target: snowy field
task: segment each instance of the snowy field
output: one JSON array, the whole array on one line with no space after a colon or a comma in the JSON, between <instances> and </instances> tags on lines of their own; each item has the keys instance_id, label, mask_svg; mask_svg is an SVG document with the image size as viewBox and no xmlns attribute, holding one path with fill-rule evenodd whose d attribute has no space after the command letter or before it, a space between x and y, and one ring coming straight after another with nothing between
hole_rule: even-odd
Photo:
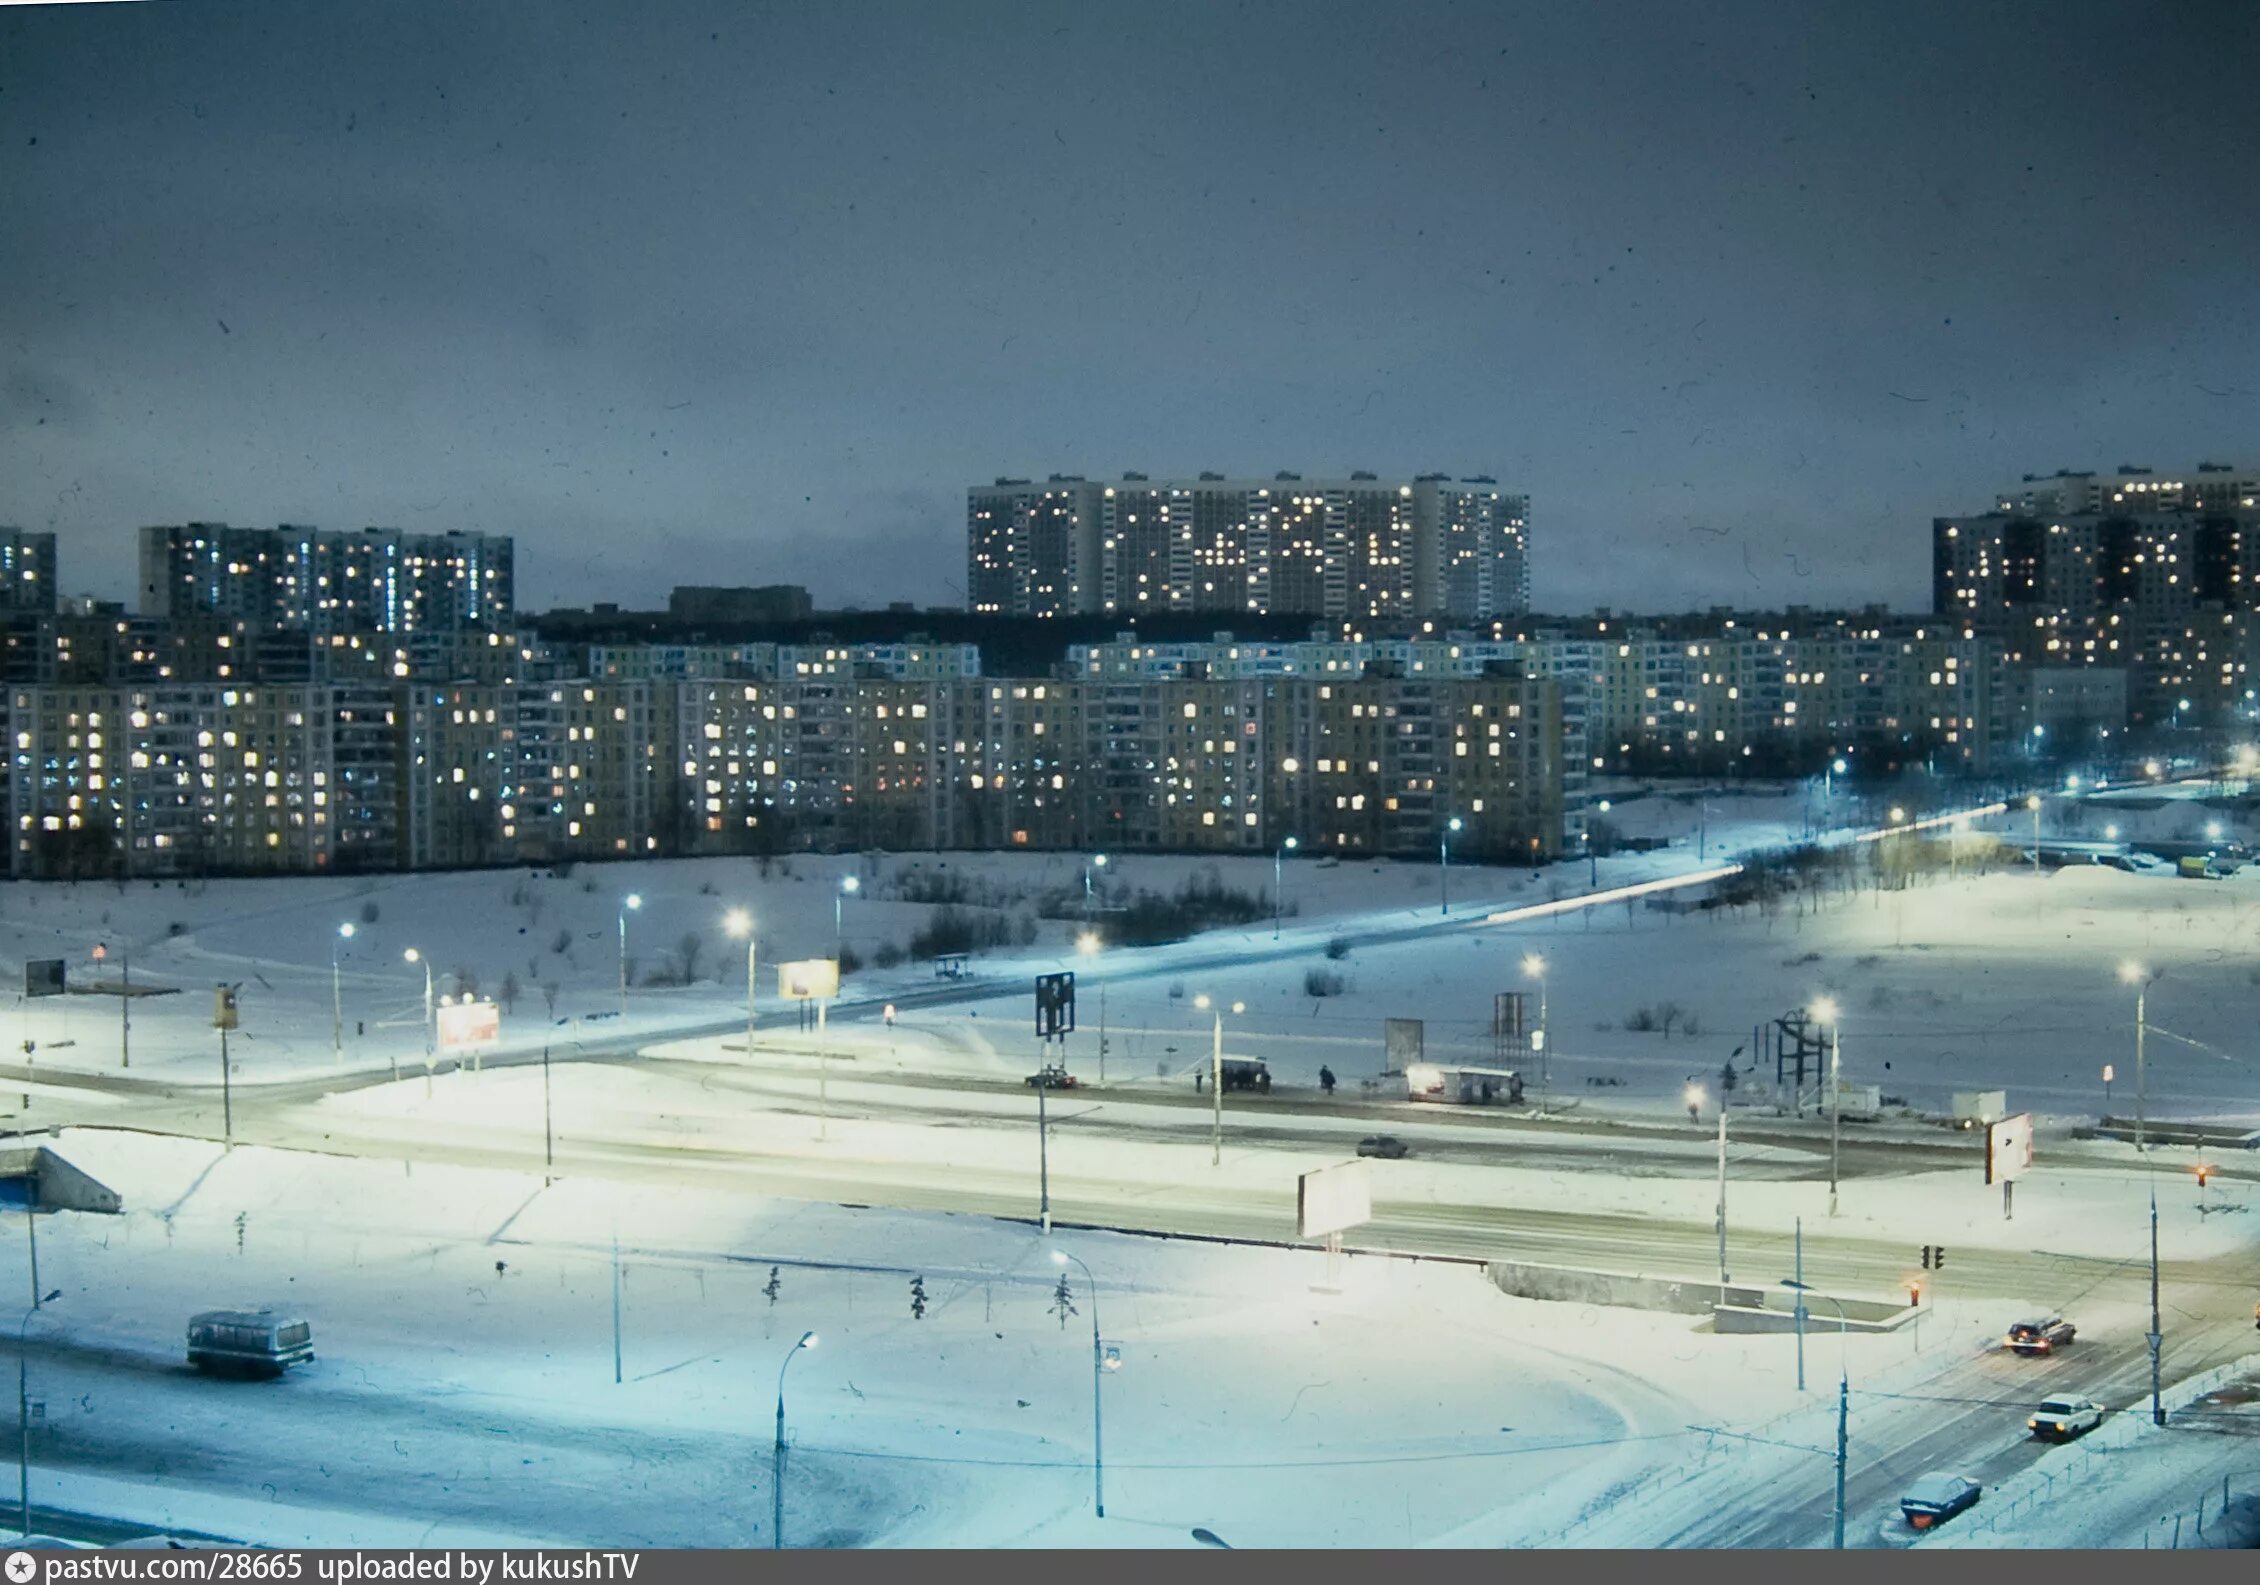
<instances>
[{"instance_id":1,"label":"snowy field","mask_svg":"<svg viewBox=\"0 0 2260 1585\"><path fill-rule=\"evenodd\" d=\"M1103 1382L1107 1518L1091 1515L1091 1288L1034 1230L972 1218L894 1216L783 1201L332 1158L75 1130L57 1148L127 1197L121 1217L54 1215L41 1230L41 1278L65 1294L33 1322L32 1391L49 1409L33 1441L39 1502L137 1505L122 1517L278 1543L391 1544L473 1537L586 1543L764 1544L776 1371L805 1329L820 1342L791 1368L788 1537L808 1544L1184 1546L1197 1525L1242 1546L1501 1544L1543 1537L1580 1509L1690 1456L1689 1424L1760 1418L1792 1405L1787 1339L1708 1337L1695 1319L1508 1300L1470 1266L1267 1252L1076 1233L1056 1239L1096 1273L1103 1339L1121 1358ZM203 1381L180 1365L181 1323L196 1308L267 1301L301 1309L315 1322L319 1359L279 1384ZM1912 1338L1853 1338L1847 1356L1861 1373L1918 1362ZM621 1245L621 1374L614 1384L611 1278L614 1234ZM1055 1309L1063 1269L1075 1311Z\"/></svg>"},{"instance_id":2,"label":"snowy field","mask_svg":"<svg viewBox=\"0 0 2260 1585\"><path fill-rule=\"evenodd\" d=\"M238 983L241 1026L230 1045L238 1082L252 1084L349 1068L422 1064L426 965L440 997L470 989L503 1002L504 1048L526 1049L548 1039L614 1040L730 1021L745 1005L746 943L728 933L729 915L743 909L756 923L762 999L775 1013L776 963L834 954L835 935L869 964L887 947L904 948L940 908L910 899L961 886L980 912L1032 940L983 953L976 972L1024 984L1026 974L1076 960L1086 861L1058 854L894 854L679 861L352 878L0 885L0 964L20 989L24 961L61 957L78 995L15 1002L15 1042L35 1041L34 1064L111 1073L121 1065L121 988L130 956L132 1068L202 1078L217 1072L217 1042L210 1028L213 985ZM1640 799L1626 819L1646 834L1682 839L1673 849L1531 871L1452 865L1449 881L1455 914L1521 904L1696 867L1698 852L1775 844L1798 829L1803 795L1767 790L1754 795ZM1438 910L1444 878L1435 864L1294 859L1284 866L1284 935L1315 954L1337 927L1413 922ZM1271 944L1272 859L1113 855L1093 875L1096 928L1104 934L1106 907L1141 891L1171 896L1189 882L1212 882L1263 900L1258 920L1187 945ZM866 968L846 981L847 997L871 999L935 984L925 963ZM620 920L625 912L630 988L622 1014ZM1042 918L1046 904L1076 917Z\"/></svg>"}]
</instances>

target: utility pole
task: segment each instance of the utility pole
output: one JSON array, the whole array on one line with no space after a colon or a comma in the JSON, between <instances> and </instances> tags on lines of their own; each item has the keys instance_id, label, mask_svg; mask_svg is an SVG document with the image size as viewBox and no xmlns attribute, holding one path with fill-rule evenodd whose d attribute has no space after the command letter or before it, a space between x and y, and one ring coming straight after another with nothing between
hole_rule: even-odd
<instances>
[{"instance_id":1,"label":"utility pole","mask_svg":"<svg viewBox=\"0 0 2260 1585\"><path fill-rule=\"evenodd\" d=\"M1222 1034L1222 1011L1220 1006L1215 1013L1212 1052L1212 1166L1220 1165L1221 1155Z\"/></svg>"},{"instance_id":2,"label":"utility pole","mask_svg":"<svg viewBox=\"0 0 2260 1585\"><path fill-rule=\"evenodd\" d=\"M2146 1086L2145 1065L2147 976L2138 986L2136 1033L2137 1106L2136 1147L2139 1153L2146 1152Z\"/></svg>"},{"instance_id":3,"label":"utility pole","mask_svg":"<svg viewBox=\"0 0 2260 1585\"><path fill-rule=\"evenodd\" d=\"M1801 1394L1806 1390L1805 1369L1805 1331L1806 1311L1802 1258L1802 1239L1801 1216L1795 1222L1795 1271L1797 1296L1795 1310L1797 1349L1797 1390Z\"/></svg>"},{"instance_id":4,"label":"utility pole","mask_svg":"<svg viewBox=\"0 0 2260 1585\"><path fill-rule=\"evenodd\" d=\"M2153 1183L2150 1208L2151 1258L2150 1264L2151 1288L2151 1326L2146 1339L2149 1351L2153 1406L2152 1415L2154 1424L2163 1428L2167 1421L2162 1402L2161 1367L2162 1330L2159 1295L2158 1220L2155 1187Z\"/></svg>"},{"instance_id":5,"label":"utility pole","mask_svg":"<svg viewBox=\"0 0 2260 1585\"><path fill-rule=\"evenodd\" d=\"M1723 1302L1725 1298L1724 1289L1730 1278L1728 1262L1727 1215L1726 1187L1727 1183L1727 1128L1726 1097L1721 1093L1718 1133L1718 1188L1716 1222L1719 1271Z\"/></svg>"},{"instance_id":6,"label":"utility pole","mask_svg":"<svg viewBox=\"0 0 2260 1585\"><path fill-rule=\"evenodd\" d=\"M130 1069L130 1009L132 997L130 975L130 941L121 941L122 987L120 1002L121 1020L121 1069Z\"/></svg>"},{"instance_id":7,"label":"utility pole","mask_svg":"<svg viewBox=\"0 0 2260 1585\"><path fill-rule=\"evenodd\" d=\"M1847 1463L1848 1451L1848 1403L1849 1399L1848 1376L1840 1375L1840 1384L1835 1463L1834 1522L1834 1549L1844 1549Z\"/></svg>"},{"instance_id":8,"label":"utility pole","mask_svg":"<svg viewBox=\"0 0 2260 1585\"><path fill-rule=\"evenodd\" d=\"M223 1023L220 1029L220 1051L223 1088L224 1147L232 1150L232 1085L228 1045L228 1027Z\"/></svg>"},{"instance_id":9,"label":"utility pole","mask_svg":"<svg viewBox=\"0 0 2260 1585\"><path fill-rule=\"evenodd\" d=\"M622 1348L622 1279L617 1231L615 1226L612 1236L612 1312L615 1367L615 1384L621 1384L623 1379Z\"/></svg>"},{"instance_id":10,"label":"utility pole","mask_svg":"<svg viewBox=\"0 0 2260 1585\"><path fill-rule=\"evenodd\" d=\"M1048 1122L1047 1099L1049 1082L1042 1074L1043 1058L1040 1050L1039 1061L1039 1082L1036 1086L1039 1104L1040 1226L1042 1232L1048 1236L1051 1229L1051 1214L1048 1185Z\"/></svg>"},{"instance_id":11,"label":"utility pole","mask_svg":"<svg viewBox=\"0 0 2260 1585\"><path fill-rule=\"evenodd\" d=\"M1828 1214L1833 1219L1837 1214L1841 1131L1841 1024L1832 1019L1830 1076L1831 1102L1831 1147Z\"/></svg>"},{"instance_id":12,"label":"utility pole","mask_svg":"<svg viewBox=\"0 0 2260 1585\"><path fill-rule=\"evenodd\" d=\"M554 1142L552 1116L550 1044L545 1042L542 1053L545 1147L545 1188L554 1181Z\"/></svg>"}]
</instances>

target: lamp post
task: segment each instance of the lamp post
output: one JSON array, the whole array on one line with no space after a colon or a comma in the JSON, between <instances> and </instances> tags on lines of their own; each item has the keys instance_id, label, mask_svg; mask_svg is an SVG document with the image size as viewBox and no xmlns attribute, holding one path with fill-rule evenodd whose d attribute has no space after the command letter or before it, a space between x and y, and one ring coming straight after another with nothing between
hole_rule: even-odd
<instances>
[{"instance_id":1,"label":"lamp post","mask_svg":"<svg viewBox=\"0 0 2260 1585\"><path fill-rule=\"evenodd\" d=\"M1727 1173L1727 1108L1722 1094L1719 1108L1717 1137L1717 1193L1715 1220L1719 1274L1723 1300L1725 1286L1731 1281L1728 1263L1726 1205ZM1692 1117L1697 1117L1701 1106L1707 1097L1701 1085L1690 1082L1685 1098Z\"/></svg>"},{"instance_id":2,"label":"lamp post","mask_svg":"<svg viewBox=\"0 0 2260 1585\"><path fill-rule=\"evenodd\" d=\"M2146 1152L2146 1088L2145 1077L2146 1013L2146 990L2152 977L2143 966L2130 961L2121 965L2120 974L2122 981L2135 986L2137 995L2135 1018L2135 1044L2137 1092L2137 1110L2135 1145L2138 1153Z\"/></svg>"},{"instance_id":3,"label":"lamp post","mask_svg":"<svg viewBox=\"0 0 2260 1585\"><path fill-rule=\"evenodd\" d=\"M1094 1515L1102 1519L1105 1515L1103 1493L1103 1430L1101 1384L1104 1368L1104 1359L1100 1325L1099 1296L1095 1275L1081 1258L1056 1247L1051 1253L1054 1264L1063 1265L1070 1261L1082 1270L1090 1287L1092 1312L1092 1377L1094 1444Z\"/></svg>"},{"instance_id":4,"label":"lamp post","mask_svg":"<svg viewBox=\"0 0 2260 1585\"><path fill-rule=\"evenodd\" d=\"M1293 836L1287 836L1275 852L1274 921L1273 940L1279 940L1283 889L1283 863L1285 854L1299 846L1298 839Z\"/></svg>"},{"instance_id":5,"label":"lamp post","mask_svg":"<svg viewBox=\"0 0 2260 1585\"><path fill-rule=\"evenodd\" d=\"M1841 1036L1838 1005L1830 998L1822 997L1813 1003L1812 1011L1830 1030L1830 1059L1828 1073L1831 1132L1831 1143L1828 1216L1837 1216L1841 1133Z\"/></svg>"},{"instance_id":6,"label":"lamp post","mask_svg":"<svg viewBox=\"0 0 2260 1585\"><path fill-rule=\"evenodd\" d=\"M1848 1353L1848 1320L1840 1302L1830 1295L1819 1294L1837 1309L1840 1320L1840 1382L1835 1463L1834 1528L1834 1549L1844 1548L1846 1471L1848 1447ZM1815 1291L1797 1279L1785 1279L1783 1285L1799 1291L1801 1308L1805 1293Z\"/></svg>"},{"instance_id":7,"label":"lamp post","mask_svg":"<svg viewBox=\"0 0 2260 1585\"><path fill-rule=\"evenodd\" d=\"M1449 868L1449 845L1451 836L1461 830L1463 822L1459 817L1452 817L1446 823L1439 840L1440 862L1440 913L1448 916L1449 908L1448 890Z\"/></svg>"},{"instance_id":8,"label":"lamp post","mask_svg":"<svg viewBox=\"0 0 2260 1585\"><path fill-rule=\"evenodd\" d=\"M817 1332L806 1330L787 1355L779 1370L776 1408L772 1482L773 1486L772 1549L782 1549L783 1489L787 1455L785 1427L784 1385L786 1372L801 1352L815 1347L818 1341Z\"/></svg>"},{"instance_id":9,"label":"lamp post","mask_svg":"<svg viewBox=\"0 0 2260 1585\"><path fill-rule=\"evenodd\" d=\"M1104 869L1108 861L1105 854L1096 854L1083 867L1082 876L1086 907L1086 917L1092 912L1095 905L1094 869Z\"/></svg>"},{"instance_id":10,"label":"lamp post","mask_svg":"<svg viewBox=\"0 0 2260 1585\"><path fill-rule=\"evenodd\" d=\"M757 936L753 919L749 911L735 908L725 916L725 930L733 937L743 937L747 943L746 1051L749 1061L753 1051L757 974Z\"/></svg>"},{"instance_id":11,"label":"lamp post","mask_svg":"<svg viewBox=\"0 0 2260 1585\"><path fill-rule=\"evenodd\" d=\"M404 960L412 964L421 964L424 972L424 1030L426 1039L425 1060L428 1093L431 1073L436 1059L436 1019L433 978L430 963L417 948L411 947L404 950ZM394 1060L393 1077L397 1080L397 1059Z\"/></svg>"},{"instance_id":12,"label":"lamp post","mask_svg":"<svg viewBox=\"0 0 2260 1585\"><path fill-rule=\"evenodd\" d=\"M1550 1093L1550 1031L1548 1005L1547 963L1540 954L1533 952L1524 956L1521 966L1525 975L1538 981L1540 996L1540 1006L1536 1045L1541 1061L1540 1083L1542 1094Z\"/></svg>"},{"instance_id":13,"label":"lamp post","mask_svg":"<svg viewBox=\"0 0 2260 1585\"><path fill-rule=\"evenodd\" d=\"M354 937L356 928L350 921L339 924L333 943L333 1058L342 1064L342 1004L340 956L343 942Z\"/></svg>"},{"instance_id":14,"label":"lamp post","mask_svg":"<svg viewBox=\"0 0 2260 1585\"><path fill-rule=\"evenodd\" d=\"M622 1019L626 1020L628 1009L628 913L642 908L641 895L631 893L624 897L617 912L619 948L619 1008Z\"/></svg>"},{"instance_id":15,"label":"lamp post","mask_svg":"<svg viewBox=\"0 0 2260 1585\"><path fill-rule=\"evenodd\" d=\"M1212 1166L1220 1165L1221 1155L1222 1033L1223 1006L1213 1002L1206 993L1196 995L1195 1007L1214 1012L1211 1085L1212 1093ZM1230 1009L1236 1016L1244 1011L1244 1003L1235 1001Z\"/></svg>"},{"instance_id":16,"label":"lamp post","mask_svg":"<svg viewBox=\"0 0 2260 1585\"><path fill-rule=\"evenodd\" d=\"M19 1327L19 1346L20 1534L27 1540L31 1536L30 1507L28 1480L30 1442L28 1400L28 1326L43 1305L61 1298L61 1289L49 1292L26 1309Z\"/></svg>"},{"instance_id":17,"label":"lamp post","mask_svg":"<svg viewBox=\"0 0 2260 1585\"><path fill-rule=\"evenodd\" d=\"M2037 793L2028 797L2027 806L2033 816L2033 867L2036 880L2041 876L2041 823L2042 799Z\"/></svg>"},{"instance_id":18,"label":"lamp post","mask_svg":"<svg viewBox=\"0 0 2260 1585\"><path fill-rule=\"evenodd\" d=\"M860 889L859 879L852 875L843 878L835 893L835 961L840 957L844 926L843 904L845 896L856 894Z\"/></svg>"}]
</instances>

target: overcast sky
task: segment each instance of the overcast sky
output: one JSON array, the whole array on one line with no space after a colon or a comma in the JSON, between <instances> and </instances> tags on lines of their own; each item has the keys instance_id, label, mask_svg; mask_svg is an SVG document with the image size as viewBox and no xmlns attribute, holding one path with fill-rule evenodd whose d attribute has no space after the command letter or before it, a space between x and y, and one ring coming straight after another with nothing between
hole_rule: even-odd
<instances>
[{"instance_id":1,"label":"overcast sky","mask_svg":"<svg viewBox=\"0 0 2260 1585\"><path fill-rule=\"evenodd\" d=\"M2248 4L1262 4L751 4L662 1L12 6L0 19L0 522L61 531L68 590L127 596L135 526L192 519L478 529L517 535L522 603L657 602L674 582L807 582L823 603L961 599L964 486L1004 472L1486 472L1533 495L1534 596L1543 609L1928 599L1928 523L2029 470L2260 460L2259 8Z\"/></svg>"}]
</instances>

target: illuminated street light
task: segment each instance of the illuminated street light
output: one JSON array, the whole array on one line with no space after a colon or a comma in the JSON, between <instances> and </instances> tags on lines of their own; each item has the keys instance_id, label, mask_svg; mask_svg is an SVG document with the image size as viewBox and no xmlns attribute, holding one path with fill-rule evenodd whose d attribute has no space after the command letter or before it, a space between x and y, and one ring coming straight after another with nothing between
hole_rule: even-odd
<instances>
[{"instance_id":1,"label":"illuminated street light","mask_svg":"<svg viewBox=\"0 0 2260 1585\"><path fill-rule=\"evenodd\" d=\"M1283 862L1285 854L1299 846L1298 839L1292 835L1285 837L1275 853L1274 917L1273 940L1278 940L1280 936L1280 922L1283 888Z\"/></svg>"},{"instance_id":2,"label":"illuminated street light","mask_svg":"<svg viewBox=\"0 0 2260 1585\"><path fill-rule=\"evenodd\" d=\"M618 910L619 960L619 1010L624 1021L627 1017L628 969L628 943L627 916L630 911L640 910L642 903L640 895L631 893L624 897Z\"/></svg>"},{"instance_id":3,"label":"illuminated street light","mask_svg":"<svg viewBox=\"0 0 2260 1585\"><path fill-rule=\"evenodd\" d=\"M1195 1008L1214 1011L1211 1084L1212 1094L1212 1166L1221 1163L1222 1032L1224 1009L1220 1003L1214 1003L1205 992L1195 997ZM1234 1001L1229 1009L1235 1016L1244 1013L1244 1002Z\"/></svg>"},{"instance_id":4,"label":"illuminated street light","mask_svg":"<svg viewBox=\"0 0 2260 1585\"><path fill-rule=\"evenodd\" d=\"M1106 1365L1101 1337L1098 1290L1095 1277L1086 1262L1062 1249L1053 1248L1050 1255L1055 1265L1064 1266L1071 1261L1082 1270L1089 1285L1091 1297L1093 1419L1094 1423L1094 1507L1096 1517L1104 1518L1103 1479L1103 1425L1101 1401L1101 1382Z\"/></svg>"},{"instance_id":5,"label":"illuminated street light","mask_svg":"<svg viewBox=\"0 0 2260 1585\"><path fill-rule=\"evenodd\" d=\"M436 1055L436 1032L433 977L430 963L415 946L404 950L404 962L423 965L425 982L424 999L424 1020L426 1039L427 1090L430 1084L429 1074ZM397 1079L397 1063L393 1075Z\"/></svg>"},{"instance_id":6,"label":"illuminated street light","mask_svg":"<svg viewBox=\"0 0 2260 1585\"><path fill-rule=\"evenodd\" d=\"M1831 1145L1828 1215L1837 1215L1841 1132L1841 1037L1838 1004L1826 996L1815 999L1811 1007L1812 1014L1830 1031L1829 1091L1830 1095Z\"/></svg>"},{"instance_id":7,"label":"illuminated street light","mask_svg":"<svg viewBox=\"0 0 2260 1585\"><path fill-rule=\"evenodd\" d=\"M803 1352L814 1348L819 1341L817 1332L811 1330L803 1333L780 1367L777 1393L772 1477L773 1491L772 1549L782 1549L783 1490L787 1453L785 1430L784 1384L786 1373L792 1363Z\"/></svg>"},{"instance_id":8,"label":"illuminated street light","mask_svg":"<svg viewBox=\"0 0 2260 1585\"><path fill-rule=\"evenodd\" d=\"M742 907L727 912L724 922L726 932L733 938L742 938L747 942L746 1052L750 1060L753 1050L756 1014L757 958L757 939L752 913Z\"/></svg>"},{"instance_id":9,"label":"illuminated street light","mask_svg":"<svg viewBox=\"0 0 2260 1585\"><path fill-rule=\"evenodd\" d=\"M1463 821L1456 816L1449 819L1439 841L1440 859L1440 888L1441 914L1448 915L1449 844L1451 836L1462 829Z\"/></svg>"},{"instance_id":10,"label":"illuminated street light","mask_svg":"<svg viewBox=\"0 0 2260 1585\"><path fill-rule=\"evenodd\" d=\"M2119 976L2122 982L2134 986L2137 992L2135 1019L2135 1042L2137 1093L2137 1116L2134 1142L2138 1153L2146 1151L2146 987L2156 977L2142 965L2130 960L2120 965Z\"/></svg>"},{"instance_id":11,"label":"illuminated street light","mask_svg":"<svg viewBox=\"0 0 2260 1585\"><path fill-rule=\"evenodd\" d=\"M340 955L343 941L353 938L357 928L350 921L339 924L333 944L333 1059L342 1063L342 1004Z\"/></svg>"},{"instance_id":12,"label":"illuminated street light","mask_svg":"<svg viewBox=\"0 0 2260 1585\"><path fill-rule=\"evenodd\" d=\"M1103 943L1097 932L1085 929L1077 938L1077 950L1084 955L1094 955L1100 951Z\"/></svg>"},{"instance_id":13,"label":"illuminated street light","mask_svg":"<svg viewBox=\"0 0 2260 1585\"><path fill-rule=\"evenodd\" d=\"M857 894L860 889L860 880L851 874L842 880L835 894L835 961L840 957L843 934L843 917L842 908L845 896Z\"/></svg>"}]
</instances>

